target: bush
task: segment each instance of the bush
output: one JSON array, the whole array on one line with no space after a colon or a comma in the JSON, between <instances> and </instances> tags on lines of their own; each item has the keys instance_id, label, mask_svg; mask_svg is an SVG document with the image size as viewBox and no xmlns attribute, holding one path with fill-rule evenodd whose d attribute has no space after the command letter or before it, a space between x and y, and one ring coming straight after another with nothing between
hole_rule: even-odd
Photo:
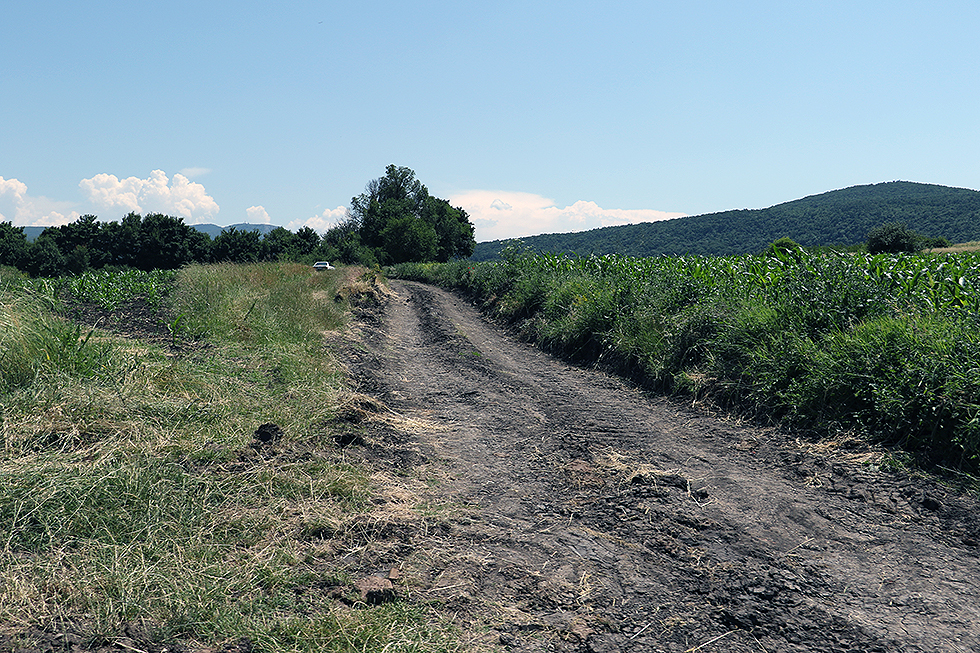
<instances>
[{"instance_id":1,"label":"bush","mask_svg":"<svg viewBox=\"0 0 980 653\"><path fill-rule=\"evenodd\" d=\"M920 241L918 235L907 227L906 223L895 222L882 225L871 230L868 235L867 247L869 254L888 253L913 253L919 250Z\"/></svg>"},{"instance_id":2,"label":"bush","mask_svg":"<svg viewBox=\"0 0 980 653\"><path fill-rule=\"evenodd\" d=\"M803 248L789 237L782 237L770 244L765 253L783 260L794 255Z\"/></svg>"}]
</instances>

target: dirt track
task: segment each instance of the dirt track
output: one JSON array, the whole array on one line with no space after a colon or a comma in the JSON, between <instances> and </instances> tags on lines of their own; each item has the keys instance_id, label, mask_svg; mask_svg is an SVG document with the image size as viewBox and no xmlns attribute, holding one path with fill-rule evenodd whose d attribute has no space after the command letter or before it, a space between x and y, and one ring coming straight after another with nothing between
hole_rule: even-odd
<instances>
[{"instance_id":1,"label":"dirt track","mask_svg":"<svg viewBox=\"0 0 980 653\"><path fill-rule=\"evenodd\" d=\"M463 299L430 286L393 281L394 296L382 309L360 311L350 363L361 392L375 397L407 423L419 425L394 436L378 423L375 441L397 441L416 473L429 481L429 502L455 507L439 530L412 534L402 565L413 599L439 602L469 628L474 643L518 651L980 651L980 524L976 501L928 480L882 471L838 451L830 457L802 447L777 431L746 427L646 395L603 373L571 367L501 333Z\"/></svg>"}]
</instances>

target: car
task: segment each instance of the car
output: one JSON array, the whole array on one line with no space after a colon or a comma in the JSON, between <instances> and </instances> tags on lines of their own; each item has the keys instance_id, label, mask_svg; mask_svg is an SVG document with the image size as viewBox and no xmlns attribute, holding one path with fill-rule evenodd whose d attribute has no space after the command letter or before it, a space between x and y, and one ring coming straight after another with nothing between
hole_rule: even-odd
<instances>
[{"instance_id":1,"label":"car","mask_svg":"<svg viewBox=\"0 0 980 653\"><path fill-rule=\"evenodd\" d=\"M313 264L313 268L316 270L331 270L336 269L329 262L323 261L318 261Z\"/></svg>"}]
</instances>

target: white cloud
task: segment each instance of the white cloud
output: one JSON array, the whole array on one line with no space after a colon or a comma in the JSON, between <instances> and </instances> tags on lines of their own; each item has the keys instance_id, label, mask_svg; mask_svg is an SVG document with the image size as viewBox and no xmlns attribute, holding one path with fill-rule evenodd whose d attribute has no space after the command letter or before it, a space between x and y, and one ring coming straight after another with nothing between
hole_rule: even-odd
<instances>
[{"instance_id":1,"label":"white cloud","mask_svg":"<svg viewBox=\"0 0 980 653\"><path fill-rule=\"evenodd\" d=\"M189 179L205 175L211 172L211 168L197 167L188 167L180 170L178 172Z\"/></svg>"},{"instance_id":2,"label":"white cloud","mask_svg":"<svg viewBox=\"0 0 980 653\"><path fill-rule=\"evenodd\" d=\"M321 234L343 221L347 216L347 208L339 205L337 208L324 210L321 214L312 217L306 220L295 220L288 223L285 227L287 230L295 232L304 227L309 227Z\"/></svg>"},{"instance_id":3,"label":"white cloud","mask_svg":"<svg viewBox=\"0 0 980 653\"><path fill-rule=\"evenodd\" d=\"M220 209L217 203L207 193L203 185L193 182L180 173L175 174L171 183L164 171L154 170L147 179L129 177L121 180L114 175L102 173L81 181L79 185L87 200L100 209L114 211L124 214L131 212L144 213L161 213L182 217L189 225L211 221Z\"/></svg>"},{"instance_id":4,"label":"white cloud","mask_svg":"<svg viewBox=\"0 0 980 653\"><path fill-rule=\"evenodd\" d=\"M585 231L601 227L657 221L683 216L686 214L648 209L604 209L594 202L581 200L560 209L553 200L531 193L504 191L471 190L455 194L449 198L449 202L466 210L475 226L475 235L478 242L522 237L541 234Z\"/></svg>"},{"instance_id":5,"label":"white cloud","mask_svg":"<svg viewBox=\"0 0 980 653\"><path fill-rule=\"evenodd\" d=\"M40 196L35 197L29 195L27 185L16 179L5 179L0 176L0 222L10 222L16 226L60 226L77 220L80 214L71 210L72 204L68 202L59 202Z\"/></svg>"},{"instance_id":6,"label":"white cloud","mask_svg":"<svg viewBox=\"0 0 980 653\"><path fill-rule=\"evenodd\" d=\"M260 205L258 206L253 206L246 209L247 218L246 222L249 224L271 224L271 219L265 208Z\"/></svg>"}]
</instances>

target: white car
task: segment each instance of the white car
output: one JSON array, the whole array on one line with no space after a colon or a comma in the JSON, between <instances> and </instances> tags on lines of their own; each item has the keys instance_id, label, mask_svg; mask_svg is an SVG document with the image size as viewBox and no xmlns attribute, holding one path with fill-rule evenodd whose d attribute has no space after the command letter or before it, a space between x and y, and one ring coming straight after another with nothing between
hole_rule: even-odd
<instances>
[{"instance_id":1,"label":"white car","mask_svg":"<svg viewBox=\"0 0 980 653\"><path fill-rule=\"evenodd\" d=\"M313 268L316 270L331 270L336 269L329 262L323 261L318 261L313 264Z\"/></svg>"}]
</instances>

